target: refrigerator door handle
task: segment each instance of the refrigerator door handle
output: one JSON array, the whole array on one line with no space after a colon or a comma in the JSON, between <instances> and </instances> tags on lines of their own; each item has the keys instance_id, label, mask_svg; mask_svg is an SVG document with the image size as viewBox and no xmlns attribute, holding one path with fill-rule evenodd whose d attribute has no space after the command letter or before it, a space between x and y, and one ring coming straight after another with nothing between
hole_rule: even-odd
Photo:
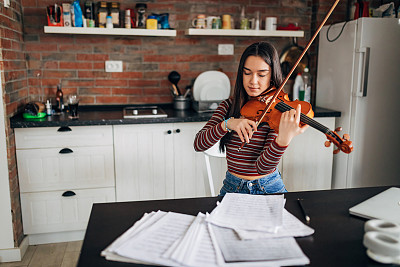
<instances>
[{"instance_id":1,"label":"refrigerator door handle","mask_svg":"<svg viewBox=\"0 0 400 267\"><path fill-rule=\"evenodd\" d=\"M362 97L366 97L367 96L368 78L369 67L370 51L370 47L363 47L361 48L356 50L357 53L361 53L363 56L360 57L360 62L362 66L362 70L361 74L362 76L360 78L362 82L361 85L357 91L356 96Z\"/></svg>"}]
</instances>

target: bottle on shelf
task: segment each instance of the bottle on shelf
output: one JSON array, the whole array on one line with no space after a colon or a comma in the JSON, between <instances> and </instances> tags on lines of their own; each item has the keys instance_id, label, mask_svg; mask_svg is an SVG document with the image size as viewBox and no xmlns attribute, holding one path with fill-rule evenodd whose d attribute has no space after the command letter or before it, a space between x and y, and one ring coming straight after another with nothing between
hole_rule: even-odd
<instances>
[{"instance_id":1,"label":"bottle on shelf","mask_svg":"<svg viewBox=\"0 0 400 267\"><path fill-rule=\"evenodd\" d=\"M242 6L240 18L240 29L244 30L248 30L249 28L249 22L248 18L245 17L245 6Z\"/></svg>"},{"instance_id":2,"label":"bottle on shelf","mask_svg":"<svg viewBox=\"0 0 400 267\"><path fill-rule=\"evenodd\" d=\"M130 9L126 9L125 12L125 19L124 24L125 22L125 28L126 28L130 29L132 25L131 24L131 11Z\"/></svg>"},{"instance_id":3,"label":"bottle on shelf","mask_svg":"<svg viewBox=\"0 0 400 267\"><path fill-rule=\"evenodd\" d=\"M106 28L108 29L112 29L113 27L112 16L108 15L106 18Z\"/></svg>"},{"instance_id":4,"label":"bottle on shelf","mask_svg":"<svg viewBox=\"0 0 400 267\"><path fill-rule=\"evenodd\" d=\"M309 73L309 69L306 67L303 72L302 77L304 85L304 96L303 100L310 103L311 101L311 74Z\"/></svg>"},{"instance_id":5,"label":"bottle on shelf","mask_svg":"<svg viewBox=\"0 0 400 267\"><path fill-rule=\"evenodd\" d=\"M64 108L63 99L63 93L61 88L61 84L59 84L57 85L56 98L56 104L55 111L58 112L62 112Z\"/></svg>"},{"instance_id":6,"label":"bottle on shelf","mask_svg":"<svg viewBox=\"0 0 400 267\"><path fill-rule=\"evenodd\" d=\"M293 101L297 99L299 100L303 100L304 96L304 94L302 96L302 91L304 92L304 84L301 73L298 73L295 79L294 85L293 88L293 94L292 99Z\"/></svg>"}]
</instances>

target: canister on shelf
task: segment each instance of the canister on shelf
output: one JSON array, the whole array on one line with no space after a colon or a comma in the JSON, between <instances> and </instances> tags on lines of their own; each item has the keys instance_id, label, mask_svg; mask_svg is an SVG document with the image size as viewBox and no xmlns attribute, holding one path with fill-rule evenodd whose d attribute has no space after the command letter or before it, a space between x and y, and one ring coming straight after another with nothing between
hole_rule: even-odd
<instances>
[{"instance_id":1,"label":"canister on shelf","mask_svg":"<svg viewBox=\"0 0 400 267\"><path fill-rule=\"evenodd\" d=\"M156 17L157 16L150 15L146 21L146 29L157 29L157 22L158 24Z\"/></svg>"}]
</instances>

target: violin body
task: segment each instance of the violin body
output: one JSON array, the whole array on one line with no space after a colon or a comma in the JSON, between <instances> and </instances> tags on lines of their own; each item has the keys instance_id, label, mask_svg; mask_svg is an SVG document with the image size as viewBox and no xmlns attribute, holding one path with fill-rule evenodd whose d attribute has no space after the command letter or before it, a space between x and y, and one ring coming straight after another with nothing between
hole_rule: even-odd
<instances>
[{"instance_id":1,"label":"violin body","mask_svg":"<svg viewBox=\"0 0 400 267\"><path fill-rule=\"evenodd\" d=\"M310 118L314 118L314 112L313 112L311 104L307 102L298 100L290 101L288 96L285 92L280 91L276 99L271 105L266 114L260 122L258 120L266 107L276 92L276 88L275 90L270 91L265 95L255 98L251 99L242 107L241 111L241 115L245 118L258 122L259 123L263 122L267 122L272 130L273 129L277 132L279 132L279 123L283 112L276 108L276 105L281 102L284 103L292 108L296 109L297 105L301 104L301 110L304 115ZM307 124L301 120L300 126Z\"/></svg>"}]
</instances>

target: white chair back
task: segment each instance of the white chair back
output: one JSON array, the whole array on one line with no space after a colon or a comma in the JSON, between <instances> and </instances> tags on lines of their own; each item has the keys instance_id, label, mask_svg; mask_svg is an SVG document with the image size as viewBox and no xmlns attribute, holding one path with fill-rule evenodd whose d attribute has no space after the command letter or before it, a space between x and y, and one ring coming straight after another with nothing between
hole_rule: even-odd
<instances>
[{"instance_id":1,"label":"white chair back","mask_svg":"<svg viewBox=\"0 0 400 267\"><path fill-rule=\"evenodd\" d=\"M220 152L219 149L219 140L217 143L207 150L203 152L205 156L205 159L207 172L209 183L210 188L211 196L216 196L212 174L211 169L210 161L210 157L215 157L222 158L226 157L226 156L225 152Z\"/></svg>"}]
</instances>

